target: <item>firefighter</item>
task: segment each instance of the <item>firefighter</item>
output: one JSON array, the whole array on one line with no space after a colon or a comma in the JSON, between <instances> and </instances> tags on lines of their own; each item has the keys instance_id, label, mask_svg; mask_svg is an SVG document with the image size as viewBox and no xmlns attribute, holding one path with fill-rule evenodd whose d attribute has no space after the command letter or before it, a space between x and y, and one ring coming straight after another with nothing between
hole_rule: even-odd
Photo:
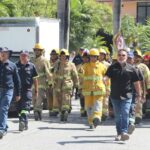
<instances>
[{"instance_id":1,"label":"firefighter","mask_svg":"<svg viewBox=\"0 0 150 150\"><path fill-rule=\"evenodd\" d=\"M27 130L28 128L28 114L30 110L30 107L32 99L32 84L34 84L34 94L37 98L38 92L38 83L37 79L38 75L34 65L33 63L29 62L29 52L26 50L22 50L20 53L20 59L16 64L21 81L21 99L17 102L17 106L19 119L19 131Z\"/></svg>"},{"instance_id":2,"label":"firefighter","mask_svg":"<svg viewBox=\"0 0 150 150\"><path fill-rule=\"evenodd\" d=\"M89 50L86 49L83 51L82 58L83 63L79 65L76 66L77 68L78 73L79 77L79 83L80 81L79 85L79 89L78 93L79 91L80 104L81 108L80 111L81 117L86 117L87 115L85 107L85 101L84 97L82 93L82 89L83 79L82 72L82 68L84 64L89 62Z\"/></svg>"},{"instance_id":3,"label":"firefighter","mask_svg":"<svg viewBox=\"0 0 150 150\"><path fill-rule=\"evenodd\" d=\"M107 97L104 97L103 104L103 109L102 113L103 111L102 120L104 121L108 118L109 114L109 109L108 111L109 103L109 96L105 96ZM106 59L107 54L105 50L102 48L100 48L99 51L99 61L106 66L107 69L110 65L111 64L107 62Z\"/></svg>"},{"instance_id":4,"label":"firefighter","mask_svg":"<svg viewBox=\"0 0 150 150\"><path fill-rule=\"evenodd\" d=\"M141 51L137 49L138 50L134 51L134 61L137 68L140 68L138 69L142 72L144 80L142 82L141 80L142 92L142 100L144 101L137 103L136 102L135 111L135 124L140 124L142 120L143 110L142 112L143 108L143 104L145 101L147 92L150 90L150 72L148 68L145 64L142 63L142 55Z\"/></svg>"},{"instance_id":5,"label":"firefighter","mask_svg":"<svg viewBox=\"0 0 150 150\"><path fill-rule=\"evenodd\" d=\"M105 85L103 81L103 76L104 76L106 71L106 67L101 63L98 61L99 53L98 49L92 48L89 53L90 57L90 62L83 65L83 79L82 94L84 95L85 101L85 105L87 113L89 126L90 126L90 129L93 129L97 127L101 123L102 111L102 102L106 93L106 90Z\"/></svg>"},{"instance_id":6,"label":"firefighter","mask_svg":"<svg viewBox=\"0 0 150 150\"><path fill-rule=\"evenodd\" d=\"M48 95L49 98L48 99L49 112L49 116L52 116L50 117L55 116L53 117L57 116L58 112L53 112L52 108L53 110L53 89L51 85L48 89L48 93L47 91ZM53 49L52 51L51 49L50 58L51 72L52 72L53 67L56 62L59 61L59 56L60 52L59 49Z\"/></svg>"},{"instance_id":7,"label":"firefighter","mask_svg":"<svg viewBox=\"0 0 150 150\"><path fill-rule=\"evenodd\" d=\"M150 70L150 52L145 52L143 58L143 63L147 65Z\"/></svg>"},{"instance_id":8,"label":"firefighter","mask_svg":"<svg viewBox=\"0 0 150 150\"><path fill-rule=\"evenodd\" d=\"M83 63L82 59L82 55L84 50L84 48L80 48L77 53L73 60L72 61L75 65L76 66L77 66ZM79 97L78 88L76 88L75 91L75 99L78 99ZM73 90L74 92L74 89Z\"/></svg>"},{"instance_id":9,"label":"firefighter","mask_svg":"<svg viewBox=\"0 0 150 150\"><path fill-rule=\"evenodd\" d=\"M55 62L59 59L59 55L60 53L59 49L52 49L50 55L50 60L51 68L54 66Z\"/></svg>"},{"instance_id":10,"label":"firefighter","mask_svg":"<svg viewBox=\"0 0 150 150\"><path fill-rule=\"evenodd\" d=\"M129 115L129 123L128 130L128 134L132 134L135 129L135 110L136 96L136 91L133 83L132 90L132 99ZM127 63L134 67L134 68L137 73L139 80L139 82L142 82L143 80L143 75L139 69L140 68L137 68L134 64L134 56L133 51L129 51L128 54Z\"/></svg>"},{"instance_id":11,"label":"firefighter","mask_svg":"<svg viewBox=\"0 0 150 150\"><path fill-rule=\"evenodd\" d=\"M43 101L47 98L46 91L49 85L50 87L52 83L51 80L51 76L52 78L50 71L50 64L48 60L43 56L44 50L44 48L38 43L36 43L34 48L33 48L35 55L35 59L34 57L33 62L36 68L38 75L38 91L39 93L37 98L33 97L34 114L34 117L36 121L39 120L43 119L42 118Z\"/></svg>"},{"instance_id":12,"label":"firefighter","mask_svg":"<svg viewBox=\"0 0 150 150\"><path fill-rule=\"evenodd\" d=\"M69 110L70 112L71 101L71 97L73 86L76 87L80 86L79 85L79 81L77 71L75 65L71 62L69 62L69 54L68 50L64 49L61 49L60 54L60 61L59 61L54 65L53 72L53 90L54 96L53 111L59 112L60 110L60 120L63 121L67 121Z\"/></svg>"}]
</instances>

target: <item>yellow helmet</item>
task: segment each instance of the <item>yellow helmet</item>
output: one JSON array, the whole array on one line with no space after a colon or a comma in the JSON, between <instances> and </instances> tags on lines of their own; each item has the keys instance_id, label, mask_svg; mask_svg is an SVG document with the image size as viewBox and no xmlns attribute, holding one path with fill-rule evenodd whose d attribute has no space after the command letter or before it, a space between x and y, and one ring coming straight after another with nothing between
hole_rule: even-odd
<instances>
[{"instance_id":1,"label":"yellow helmet","mask_svg":"<svg viewBox=\"0 0 150 150\"><path fill-rule=\"evenodd\" d=\"M141 53L140 49L136 49L134 52L134 55L140 56L142 59L142 51Z\"/></svg>"},{"instance_id":2,"label":"yellow helmet","mask_svg":"<svg viewBox=\"0 0 150 150\"><path fill-rule=\"evenodd\" d=\"M101 48L99 49L99 53L102 53L106 55L106 53L105 49Z\"/></svg>"},{"instance_id":3,"label":"yellow helmet","mask_svg":"<svg viewBox=\"0 0 150 150\"><path fill-rule=\"evenodd\" d=\"M69 51L66 49L61 49L60 52L60 54L63 53L67 56L69 56Z\"/></svg>"},{"instance_id":4,"label":"yellow helmet","mask_svg":"<svg viewBox=\"0 0 150 150\"><path fill-rule=\"evenodd\" d=\"M99 51L97 50L99 49L94 48L90 49L89 55L94 56L99 56Z\"/></svg>"},{"instance_id":5,"label":"yellow helmet","mask_svg":"<svg viewBox=\"0 0 150 150\"><path fill-rule=\"evenodd\" d=\"M52 54L52 52L57 54L58 56L60 53L59 49L52 49L51 52Z\"/></svg>"},{"instance_id":6,"label":"yellow helmet","mask_svg":"<svg viewBox=\"0 0 150 150\"><path fill-rule=\"evenodd\" d=\"M42 51L43 50L45 49L41 46L41 44L40 43L36 43L33 49L38 49Z\"/></svg>"}]
</instances>

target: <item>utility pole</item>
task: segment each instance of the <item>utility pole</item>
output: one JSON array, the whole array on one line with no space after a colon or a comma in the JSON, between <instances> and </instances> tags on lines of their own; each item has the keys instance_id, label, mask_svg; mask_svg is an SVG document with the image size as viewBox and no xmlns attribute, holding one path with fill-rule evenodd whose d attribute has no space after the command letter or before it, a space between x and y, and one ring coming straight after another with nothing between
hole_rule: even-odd
<instances>
[{"instance_id":1,"label":"utility pole","mask_svg":"<svg viewBox=\"0 0 150 150\"><path fill-rule=\"evenodd\" d=\"M115 36L116 32L117 34L120 29L121 23L121 19L120 14L121 16L121 4L122 0L113 0L113 33Z\"/></svg>"},{"instance_id":2,"label":"utility pole","mask_svg":"<svg viewBox=\"0 0 150 150\"><path fill-rule=\"evenodd\" d=\"M58 6L57 11L58 9L57 14L57 18L59 18L61 22L60 23L60 48L64 48L68 49L69 47L69 38L70 22L70 0L58 0Z\"/></svg>"}]
</instances>

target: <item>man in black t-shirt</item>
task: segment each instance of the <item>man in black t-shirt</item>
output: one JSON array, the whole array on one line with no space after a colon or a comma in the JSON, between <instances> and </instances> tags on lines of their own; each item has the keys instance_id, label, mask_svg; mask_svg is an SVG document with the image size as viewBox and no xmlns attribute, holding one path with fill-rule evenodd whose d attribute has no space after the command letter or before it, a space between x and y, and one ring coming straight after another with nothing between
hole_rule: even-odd
<instances>
[{"instance_id":1,"label":"man in black t-shirt","mask_svg":"<svg viewBox=\"0 0 150 150\"><path fill-rule=\"evenodd\" d=\"M132 85L134 84L135 89L137 94L136 95L136 100L140 101L141 100L140 98L141 94L140 91L140 87L139 78L136 69L125 61L127 61L127 50L126 52L123 48L122 50L119 50L117 56L118 56L117 61L117 62L111 65L108 69L106 73L106 79L107 77L111 79L111 91L110 95L111 101L113 105L115 116L116 126L117 132L117 136L115 140L122 140L124 141L129 139L128 131L129 119L129 113L132 99L133 89Z\"/></svg>"}]
</instances>

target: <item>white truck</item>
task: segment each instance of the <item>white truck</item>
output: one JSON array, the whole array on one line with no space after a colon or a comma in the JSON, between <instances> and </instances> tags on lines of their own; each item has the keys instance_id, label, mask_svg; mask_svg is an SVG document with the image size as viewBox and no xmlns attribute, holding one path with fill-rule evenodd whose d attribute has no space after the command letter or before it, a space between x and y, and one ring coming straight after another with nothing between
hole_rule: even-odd
<instances>
[{"instance_id":1,"label":"white truck","mask_svg":"<svg viewBox=\"0 0 150 150\"><path fill-rule=\"evenodd\" d=\"M0 47L7 47L11 50L13 51L13 56L15 56L17 57L20 51L23 50L29 50L29 52L33 53L33 48L35 44L36 43L40 43L45 49L45 57L49 59L50 50L51 50L54 48L59 48L60 40L59 42L60 26L60 20L58 19L47 19L36 17L1 17L0 20Z\"/></svg>"},{"instance_id":2,"label":"white truck","mask_svg":"<svg viewBox=\"0 0 150 150\"><path fill-rule=\"evenodd\" d=\"M35 43L40 43L45 49L45 56L48 60L50 57L50 51L55 48L59 48L60 42L59 43L60 25L60 20L56 19L44 19L36 17L37 18L24 17L16 18L10 17L6 18L2 17L1 19L0 17L0 47L8 47L8 49L13 51L12 55L10 59L15 62L18 60L20 51L23 50L27 50L30 52L31 58L33 53L33 48L35 45ZM9 114L16 114L17 112L15 101L12 101L9 111Z\"/></svg>"}]
</instances>

